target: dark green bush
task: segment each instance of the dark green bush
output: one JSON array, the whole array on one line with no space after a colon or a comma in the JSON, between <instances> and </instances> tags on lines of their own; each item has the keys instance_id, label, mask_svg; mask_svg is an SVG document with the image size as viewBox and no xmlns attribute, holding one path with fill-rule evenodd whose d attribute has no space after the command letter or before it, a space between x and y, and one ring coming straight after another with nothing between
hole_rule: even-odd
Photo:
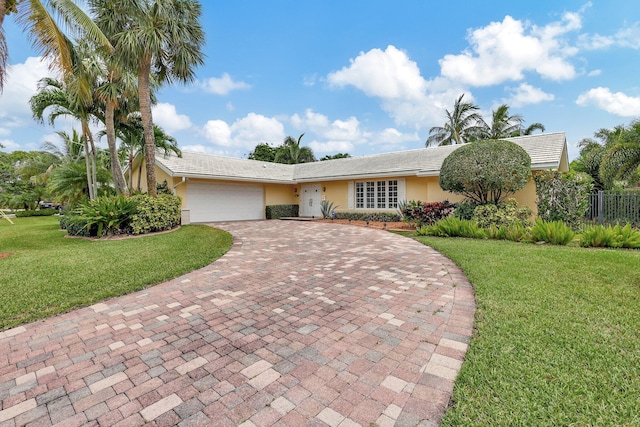
<instances>
[{"instance_id":1,"label":"dark green bush","mask_svg":"<svg viewBox=\"0 0 640 427\"><path fill-rule=\"evenodd\" d=\"M287 204L283 205L270 205L266 206L265 211L266 215L266 219L277 219L285 217L298 217L299 213L299 205L295 204Z\"/></svg>"},{"instance_id":2,"label":"dark green bush","mask_svg":"<svg viewBox=\"0 0 640 427\"><path fill-rule=\"evenodd\" d=\"M50 209L29 210L21 211L17 211L13 213L18 217L23 217L46 216L51 216L59 212L58 211L57 209L50 208Z\"/></svg>"},{"instance_id":3,"label":"dark green bush","mask_svg":"<svg viewBox=\"0 0 640 427\"><path fill-rule=\"evenodd\" d=\"M454 212L454 216L459 219L470 220L473 218L474 211L478 204L470 200L466 200L456 204L456 208Z\"/></svg>"},{"instance_id":4,"label":"dark green bush","mask_svg":"<svg viewBox=\"0 0 640 427\"><path fill-rule=\"evenodd\" d=\"M87 221L83 220L77 214L72 212L69 212L65 214L60 216L59 221L61 229L66 230L68 235L72 236L76 236L89 237L93 234L94 236L97 235L97 227L94 225L93 227L88 225Z\"/></svg>"},{"instance_id":5,"label":"dark green bush","mask_svg":"<svg viewBox=\"0 0 640 427\"><path fill-rule=\"evenodd\" d=\"M454 151L445 158L441 168L439 180L440 187L444 190L462 195L480 204L485 204L491 202L498 204L520 189L524 188L530 175L531 159L525 150L516 144L508 141L500 140L482 140L463 145Z\"/></svg>"},{"instance_id":6,"label":"dark green bush","mask_svg":"<svg viewBox=\"0 0 640 427\"><path fill-rule=\"evenodd\" d=\"M161 194L154 198L146 194L140 194L130 198L137 204L137 208L131 219L130 225L133 234L143 234L171 229L179 225L181 221L181 199L177 196L165 194Z\"/></svg>"},{"instance_id":7,"label":"dark green bush","mask_svg":"<svg viewBox=\"0 0 640 427\"><path fill-rule=\"evenodd\" d=\"M401 221L401 217L399 213L383 212L346 212L336 212L336 219L344 219L358 221L387 222L397 222Z\"/></svg>"},{"instance_id":8,"label":"dark green bush","mask_svg":"<svg viewBox=\"0 0 640 427\"><path fill-rule=\"evenodd\" d=\"M489 204L477 206L474 210L472 219L476 221L481 228L488 228L493 226L499 228L509 226L516 223L519 223L524 226L531 226L530 219L533 213L529 207L519 207L516 199L509 199L497 205L491 203Z\"/></svg>"},{"instance_id":9,"label":"dark green bush","mask_svg":"<svg viewBox=\"0 0 640 427\"><path fill-rule=\"evenodd\" d=\"M417 227L423 225L430 225L451 215L455 209L455 205L446 200L442 202L434 202L424 203L426 202L412 200L405 205L402 211L403 219L408 222L416 223Z\"/></svg>"}]
</instances>

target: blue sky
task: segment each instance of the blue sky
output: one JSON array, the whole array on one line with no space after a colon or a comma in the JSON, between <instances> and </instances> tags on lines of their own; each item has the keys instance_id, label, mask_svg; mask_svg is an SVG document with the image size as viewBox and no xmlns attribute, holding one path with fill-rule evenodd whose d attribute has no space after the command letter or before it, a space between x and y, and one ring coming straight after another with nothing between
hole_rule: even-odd
<instances>
[{"instance_id":1,"label":"blue sky","mask_svg":"<svg viewBox=\"0 0 640 427\"><path fill-rule=\"evenodd\" d=\"M202 24L206 33L205 65L197 69L197 80L191 84L165 87L157 94L159 103L154 109L154 121L177 139L182 149L244 158L260 141L278 145L288 135L306 134L301 143L312 147L317 157L340 152L362 155L423 147L430 127L444 124L445 111L461 93L480 106L485 117L502 102L510 105L512 114L522 114L527 124L541 121L549 132L566 131L571 159L579 154L575 144L600 128L629 123L640 114L640 4L633 0L506 2L502 1L458 2L352 0L348 1L238 0L203 2ZM48 74L47 68L31 49L27 39L9 17L4 23L10 51L10 76L0 100L0 142L6 151L39 149L44 141L58 142L55 130L69 130L73 123L61 121L55 128L33 122L27 103L40 78Z\"/></svg>"}]
</instances>

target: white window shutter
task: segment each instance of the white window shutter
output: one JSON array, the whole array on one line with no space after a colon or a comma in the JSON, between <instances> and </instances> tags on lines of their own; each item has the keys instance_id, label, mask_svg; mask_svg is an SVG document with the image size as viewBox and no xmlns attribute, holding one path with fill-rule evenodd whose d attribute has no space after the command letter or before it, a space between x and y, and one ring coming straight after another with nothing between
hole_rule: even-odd
<instances>
[{"instance_id":1,"label":"white window shutter","mask_svg":"<svg viewBox=\"0 0 640 427\"><path fill-rule=\"evenodd\" d=\"M398 202L405 201L406 199L406 183L405 178L398 178L397 183L398 181Z\"/></svg>"},{"instance_id":2,"label":"white window shutter","mask_svg":"<svg viewBox=\"0 0 640 427\"><path fill-rule=\"evenodd\" d=\"M355 197L355 188L354 181L349 181L348 184L348 209L354 209L354 205L355 205L354 201Z\"/></svg>"}]
</instances>

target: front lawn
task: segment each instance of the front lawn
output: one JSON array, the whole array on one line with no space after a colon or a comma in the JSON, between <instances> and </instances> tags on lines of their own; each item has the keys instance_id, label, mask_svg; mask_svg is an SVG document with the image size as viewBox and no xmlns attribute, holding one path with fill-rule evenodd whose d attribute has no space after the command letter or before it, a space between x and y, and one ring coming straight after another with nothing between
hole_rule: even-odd
<instances>
[{"instance_id":1,"label":"front lawn","mask_svg":"<svg viewBox=\"0 0 640 427\"><path fill-rule=\"evenodd\" d=\"M202 225L190 225L169 233L129 239L92 241L76 238L66 238L64 231L59 230L57 217L14 218L15 226L4 220L0 220L0 330L67 311L78 307L90 305L103 299L139 290L204 266L226 253L233 242L229 233ZM11 254L3 258L3 254Z\"/></svg>"},{"instance_id":2,"label":"front lawn","mask_svg":"<svg viewBox=\"0 0 640 427\"><path fill-rule=\"evenodd\" d=\"M602 250L527 244L499 241L425 237L418 240L443 253L461 266L474 286L477 303L476 330L454 390L453 403L443 421L443 426L502 426L507 425L534 426L640 425L640 251L622 250Z\"/></svg>"}]
</instances>

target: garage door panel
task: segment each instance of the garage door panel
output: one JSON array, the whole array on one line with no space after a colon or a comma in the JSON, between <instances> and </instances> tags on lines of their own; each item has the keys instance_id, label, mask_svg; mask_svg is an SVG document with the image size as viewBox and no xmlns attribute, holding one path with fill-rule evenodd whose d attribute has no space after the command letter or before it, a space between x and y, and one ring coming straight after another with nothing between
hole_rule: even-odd
<instances>
[{"instance_id":1,"label":"garage door panel","mask_svg":"<svg viewBox=\"0 0 640 427\"><path fill-rule=\"evenodd\" d=\"M250 184L188 183L187 192L187 207L190 211L191 222L205 222L239 220L255 220L264 218L264 190L262 185Z\"/></svg>"}]
</instances>

